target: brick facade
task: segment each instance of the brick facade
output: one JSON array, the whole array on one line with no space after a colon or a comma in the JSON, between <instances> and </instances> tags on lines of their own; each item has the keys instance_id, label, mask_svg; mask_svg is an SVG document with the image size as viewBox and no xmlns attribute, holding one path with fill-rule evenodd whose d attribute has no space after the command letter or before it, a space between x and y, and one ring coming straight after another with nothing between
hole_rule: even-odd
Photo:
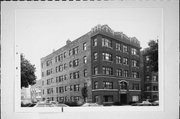
<instances>
[{"instance_id":1,"label":"brick facade","mask_svg":"<svg viewBox=\"0 0 180 119\"><path fill-rule=\"evenodd\" d=\"M79 101L83 100L81 89L87 86L88 92L87 102L91 102L103 103L106 102L118 102L126 104L132 101L139 101L141 98L141 68L139 67L140 61L140 49L141 49L139 41L135 38L130 38L121 32L115 32L106 25L98 25L89 32L81 37L73 41L67 41L67 44L63 47L45 57L41 58L42 86L42 95L43 99L47 99L54 100L59 102L74 101Z\"/></svg>"}]
</instances>

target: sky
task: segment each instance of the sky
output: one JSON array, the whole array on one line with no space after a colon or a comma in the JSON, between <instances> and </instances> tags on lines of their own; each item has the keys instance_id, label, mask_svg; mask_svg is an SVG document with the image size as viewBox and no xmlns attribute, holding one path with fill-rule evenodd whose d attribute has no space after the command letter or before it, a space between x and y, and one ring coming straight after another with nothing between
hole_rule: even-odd
<instances>
[{"instance_id":1,"label":"sky","mask_svg":"<svg viewBox=\"0 0 180 119\"><path fill-rule=\"evenodd\" d=\"M72 41L78 38L88 32L94 27L99 24L104 25L102 24L107 24L111 29L117 32L122 32L129 37L136 37L140 42L142 49L148 47L148 42L151 40L155 40L158 38L160 41L162 37L162 12L160 8L125 8L109 9L111 8L105 9L97 9L22 9L16 10L15 15L15 41L19 48L20 53L24 54L25 58L29 60L31 64L34 64L36 68L36 72L37 80L41 79L40 58L44 57L56 50L60 48L66 44L66 40L70 39Z\"/></svg>"}]
</instances>

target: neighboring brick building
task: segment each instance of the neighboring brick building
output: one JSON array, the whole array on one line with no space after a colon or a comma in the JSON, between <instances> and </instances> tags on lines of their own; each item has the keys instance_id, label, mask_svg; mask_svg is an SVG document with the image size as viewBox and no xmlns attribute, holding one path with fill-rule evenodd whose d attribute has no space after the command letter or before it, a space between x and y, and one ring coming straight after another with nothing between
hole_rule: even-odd
<instances>
[{"instance_id":1,"label":"neighboring brick building","mask_svg":"<svg viewBox=\"0 0 180 119\"><path fill-rule=\"evenodd\" d=\"M31 101L33 102L37 102L42 100L42 93L41 95L42 91L41 93L42 84L41 86L42 81L40 80L36 80L36 84L32 85L30 89L31 95Z\"/></svg>"},{"instance_id":2,"label":"neighboring brick building","mask_svg":"<svg viewBox=\"0 0 180 119\"><path fill-rule=\"evenodd\" d=\"M143 72L144 76L143 74L142 87L143 85L142 94L144 99L157 100L159 99L158 83L158 72L154 72L152 71L151 66L149 62L148 50L150 49L147 48L142 51L143 65Z\"/></svg>"},{"instance_id":3,"label":"neighboring brick building","mask_svg":"<svg viewBox=\"0 0 180 119\"><path fill-rule=\"evenodd\" d=\"M87 102L97 102L102 104L104 102L119 102L123 104L126 104L132 101L139 101L141 97L141 81L140 74L141 70L139 66L140 62L140 49L141 49L139 41L134 37L130 38L121 32L115 32L110 28L106 25L98 25L89 32L77 39L73 41L68 40L65 46L57 50L45 57L41 58L42 86L42 99L48 99L53 100L61 102L72 101L77 101L82 99L82 95L81 91L82 87L87 87L88 93Z\"/></svg>"}]
</instances>

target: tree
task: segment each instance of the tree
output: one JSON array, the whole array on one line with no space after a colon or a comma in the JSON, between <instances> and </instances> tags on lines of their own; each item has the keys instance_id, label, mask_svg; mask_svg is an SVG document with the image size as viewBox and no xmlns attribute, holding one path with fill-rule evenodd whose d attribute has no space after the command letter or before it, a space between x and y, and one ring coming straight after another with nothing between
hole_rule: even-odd
<instances>
[{"instance_id":1,"label":"tree","mask_svg":"<svg viewBox=\"0 0 180 119\"><path fill-rule=\"evenodd\" d=\"M29 87L27 86L35 84L36 79L35 72L36 69L34 64L33 66L27 59L26 60L23 54L21 54L20 58L21 56L21 88L24 87Z\"/></svg>"},{"instance_id":2,"label":"tree","mask_svg":"<svg viewBox=\"0 0 180 119\"><path fill-rule=\"evenodd\" d=\"M87 88L88 87L84 86L81 91L84 101L85 102L86 102L86 98L88 97L87 91L88 92Z\"/></svg>"},{"instance_id":3,"label":"tree","mask_svg":"<svg viewBox=\"0 0 180 119\"><path fill-rule=\"evenodd\" d=\"M152 40L148 43L149 47L148 54L151 67L152 67L152 71L157 72L158 72L158 39L157 41L153 40Z\"/></svg>"}]
</instances>

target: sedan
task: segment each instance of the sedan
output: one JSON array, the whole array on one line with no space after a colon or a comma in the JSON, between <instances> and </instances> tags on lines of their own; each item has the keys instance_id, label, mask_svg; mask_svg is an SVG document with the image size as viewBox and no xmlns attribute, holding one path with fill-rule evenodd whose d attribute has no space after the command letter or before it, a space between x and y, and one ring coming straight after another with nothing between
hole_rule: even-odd
<instances>
[{"instance_id":1,"label":"sedan","mask_svg":"<svg viewBox=\"0 0 180 119\"><path fill-rule=\"evenodd\" d=\"M50 103L43 103L45 102L41 103L42 102L38 103L33 107L55 107L55 105Z\"/></svg>"}]
</instances>

